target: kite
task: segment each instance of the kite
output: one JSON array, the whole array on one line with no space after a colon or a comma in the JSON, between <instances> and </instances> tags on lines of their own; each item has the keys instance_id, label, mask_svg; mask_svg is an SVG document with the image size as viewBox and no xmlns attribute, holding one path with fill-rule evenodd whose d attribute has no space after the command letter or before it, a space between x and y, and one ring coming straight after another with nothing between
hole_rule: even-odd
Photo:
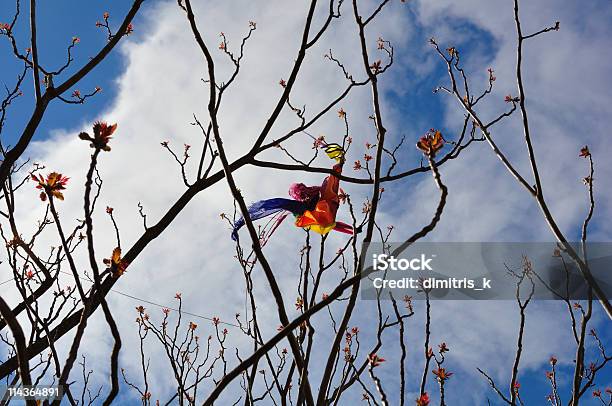
<instances>
[{"instance_id":1,"label":"kite","mask_svg":"<svg viewBox=\"0 0 612 406\"><path fill-rule=\"evenodd\" d=\"M272 228L267 234L268 238L291 212L295 217L295 225L301 228L314 231L324 236L332 230L348 234L353 234L353 229L351 225L335 220L340 201L339 194L339 179L337 175L341 174L344 161L344 150L339 144L326 144L325 149L326 154L337 162L332 168L333 174L326 177L320 186L308 186L302 183L295 183L291 184L288 192L291 199L285 198L273 198L255 202L247 209L250 220L258 220L269 216L276 215ZM234 241L238 241L238 230L245 224L245 220L241 217L234 223L231 236Z\"/></svg>"}]
</instances>

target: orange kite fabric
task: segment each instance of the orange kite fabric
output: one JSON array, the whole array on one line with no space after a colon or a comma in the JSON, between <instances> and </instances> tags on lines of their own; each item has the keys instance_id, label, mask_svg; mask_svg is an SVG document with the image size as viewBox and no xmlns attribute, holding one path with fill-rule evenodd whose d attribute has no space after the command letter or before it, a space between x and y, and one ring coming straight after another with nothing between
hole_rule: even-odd
<instances>
[{"instance_id":1,"label":"orange kite fabric","mask_svg":"<svg viewBox=\"0 0 612 406\"><path fill-rule=\"evenodd\" d=\"M321 234L326 234L336 227L336 215L339 205L339 179L336 175L331 175L326 178L321 187L320 192L320 196L313 210L307 210L301 215L297 216L295 225L299 227L306 228ZM342 164L339 163L333 166L333 171L339 174L342 172Z\"/></svg>"}]
</instances>

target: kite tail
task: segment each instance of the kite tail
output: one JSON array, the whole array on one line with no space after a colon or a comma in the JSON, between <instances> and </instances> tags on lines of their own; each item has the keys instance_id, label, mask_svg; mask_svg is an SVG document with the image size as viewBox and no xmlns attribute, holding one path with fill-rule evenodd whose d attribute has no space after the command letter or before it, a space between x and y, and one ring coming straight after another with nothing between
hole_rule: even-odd
<instances>
[{"instance_id":1,"label":"kite tail","mask_svg":"<svg viewBox=\"0 0 612 406\"><path fill-rule=\"evenodd\" d=\"M353 235L353 228L351 225L341 222L336 222L336 224L333 230L347 234Z\"/></svg>"},{"instance_id":2,"label":"kite tail","mask_svg":"<svg viewBox=\"0 0 612 406\"><path fill-rule=\"evenodd\" d=\"M270 222L272 225L270 229L264 232L261 238L261 247L265 246L273 234L276 230L289 214L289 213L285 211L275 215Z\"/></svg>"},{"instance_id":3,"label":"kite tail","mask_svg":"<svg viewBox=\"0 0 612 406\"><path fill-rule=\"evenodd\" d=\"M279 198L270 199L259 201L252 204L248 209L249 218L252 220L256 220L275 214L284 210L288 211L294 214L302 214L306 209L306 204L291 199ZM238 239L238 230L246 223L242 216L234 224L231 236L232 240L237 241Z\"/></svg>"}]
</instances>

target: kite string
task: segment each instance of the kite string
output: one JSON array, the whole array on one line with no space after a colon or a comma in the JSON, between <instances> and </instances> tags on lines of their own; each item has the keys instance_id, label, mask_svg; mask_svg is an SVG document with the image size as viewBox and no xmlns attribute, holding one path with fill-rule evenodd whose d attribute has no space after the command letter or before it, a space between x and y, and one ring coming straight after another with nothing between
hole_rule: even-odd
<instances>
[{"instance_id":1,"label":"kite string","mask_svg":"<svg viewBox=\"0 0 612 406\"><path fill-rule=\"evenodd\" d=\"M302 130L300 131L304 133L307 135L314 141L322 143L323 146L327 146L330 145L323 140L318 138L317 138L308 132L304 130Z\"/></svg>"},{"instance_id":2,"label":"kite string","mask_svg":"<svg viewBox=\"0 0 612 406\"><path fill-rule=\"evenodd\" d=\"M166 308L173 311L179 311L179 310L170 306L164 305L145 299L122 292L114 289L110 289L110 291L116 294L141 302L158 307L163 309ZM181 310L182 313L188 315L209 321L215 321L214 317L205 316L187 311L185 310ZM223 321L219 321L219 324L222 324L233 327L240 328L239 325ZM15 280L15 278L11 278L0 283L0 286ZM79 279L93 284L93 281L83 277L79 276ZM73 274L65 271L60 271L60 273L73 277Z\"/></svg>"}]
</instances>

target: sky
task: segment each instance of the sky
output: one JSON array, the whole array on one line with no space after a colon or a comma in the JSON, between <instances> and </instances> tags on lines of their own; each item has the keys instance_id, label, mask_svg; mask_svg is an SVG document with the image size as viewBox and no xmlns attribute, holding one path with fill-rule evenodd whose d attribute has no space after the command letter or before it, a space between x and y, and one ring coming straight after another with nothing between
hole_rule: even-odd
<instances>
[{"instance_id":1,"label":"sky","mask_svg":"<svg viewBox=\"0 0 612 406\"><path fill-rule=\"evenodd\" d=\"M99 85L103 91L82 105L52 104L25 155L72 178L59 214L68 223L81 215L80 197L90 150L76 136L99 118L119 125L110 153L103 155L99 170L104 180L100 207L113 206L124 246L129 247L143 231L137 203L141 202L152 225L185 190L178 167L159 144L167 140L180 151L185 142L198 151L202 141L199 131L191 125L194 114L204 120L207 90L201 80L207 72L176 1L146 1L134 23L134 33L77 87L83 94ZM593 241L610 241L611 190L605 182L612 175L607 138L612 61L603 51L610 46L612 7L605 0L586 3L545 1L524 2L521 12L526 33L561 22L561 30L529 40L525 50L525 80L534 144L542 170L544 191L564 233L576 240L587 209L586 191L580 180L587 172L586 162L578 158L579 149L587 143L594 155L596 208L590 234ZM451 139L461 129L462 113L454 100L431 90L446 81L445 67L427 41L434 36L442 47L458 47L476 89L485 89L489 66L497 78L492 95L479 107L481 116L494 117L508 107L503 101L505 94L516 94L515 71L516 46L511 3L502 0L412 1L405 3L393 0L368 31L373 54L378 35L394 43L396 62L381 81L384 117L391 145L406 136L399 167L405 169L419 165L419 153L411 146L428 128L438 128ZM151 243L116 286L117 291L173 307L175 292L182 292L185 310L230 321L243 307L243 284L227 226L218 215L234 211L226 183L220 182L195 198L159 238ZM278 80L286 79L297 50L306 3L302 1L235 2L198 2L195 10L203 35L215 51L221 30L228 35L230 47L236 47L252 19L258 26L247 46L241 74L227 94L219 117L229 159L242 155L263 126L282 90ZM485 144L477 144L440 169L450 194L443 218L430 239L434 241L551 241L552 237L533 201L507 172ZM484 404L497 399L475 368L484 367L498 382L509 378L519 316L514 302L434 302L432 343L447 342L451 350L447 357L448 368L456 374L447 383L447 399L458 405ZM61 1L39 4L41 60L53 66L63 63L72 36L78 36L74 67L82 65L107 40L95 23L108 10L112 24L119 24L129 2L111 1L95 6ZM528 308L527 331L520 379L526 404L542 404L549 391L544 374L552 354L559 359L559 369L569 378L573 361L567 317L560 302L536 302ZM308 55L291 100L312 114L345 86L338 68L322 57L330 48L352 73L362 74L349 8ZM394 225L393 240L402 241L429 220L439 193L426 173L386 186L379 215L380 225ZM320 183L321 175L247 168L236 171L236 181L247 201L286 195L287 185L297 180L310 184ZM303 234L285 223L265 249L290 305ZM365 142L374 142L369 89L358 89L340 106L348 113L354 145L348 162L361 158ZM137 378L137 336L134 307L141 303L116 293L108 296L125 340L120 363ZM105 382L108 349L113 342L99 313L86 332L83 352L96 370L95 382ZM517 114L494 128L494 137L523 173L530 173ZM13 144L32 109L32 93L27 91L14 105L2 134L4 144ZM32 188L22 191L17 214L26 234L45 210ZM160 361L160 348L151 343L153 395L165 399L172 390L168 367ZM114 231L104 212L96 214L96 246L102 259L114 249ZM255 281L268 336L274 334L277 322L264 278ZM338 142L344 126L333 110L310 130ZM6 38L1 38L2 81L10 85L20 66L12 60ZM409 353L409 399L415 398L422 360L416 351ZM409 340L420 348L423 321L422 303L416 303L416 314L409 324ZM353 325L367 326L374 316L374 304L360 300ZM295 124L295 117L285 110L270 136L271 140ZM286 144L301 157L309 155L312 141L305 136ZM602 313L596 305L594 326L609 343L610 335ZM369 191L366 187L344 186L359 207ZM380 373L387 376L398 358L390 346ZM124 386L117 404L134 402L134 393ZM612 374L600 374L598 387L612 384ZM345 240L340 236L330 236L330 253ZM224 74L228 66L220 51L214 55ZM14 9L2 6L0 21L7 21ZM198 320L203 335L212 328L209 321ZM230 338L240 346L239 332L230 330ZM569 379L560 383L567 399ZM151 315L161 318L161 310L151 307ZM275 150L265 157L283 160ZM2 297L15 295L2 285ZM597 404L588 395L584 404ZM339 213L346 222L348 212Z\"/></svg>"}]
</instances>

